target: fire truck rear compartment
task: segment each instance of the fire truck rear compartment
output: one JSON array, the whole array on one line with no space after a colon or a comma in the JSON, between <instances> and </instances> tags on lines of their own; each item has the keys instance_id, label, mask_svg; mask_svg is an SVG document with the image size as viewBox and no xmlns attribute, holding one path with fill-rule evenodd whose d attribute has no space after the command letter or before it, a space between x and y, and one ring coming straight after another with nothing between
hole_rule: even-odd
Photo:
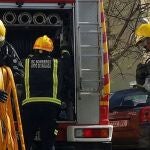
<instances>
[{"instance_id":1,"label":"fire truck rear compartment","mask_svg":"<svg viewBox=\"0 0 150 150\"><path fill-rule=\"evenodd\" d=\"M71 55L72 60L71 65L70 71L68 74L69 80L71 80L72 85L66 85L63 87L67 89L65 90L63 98L64 97L63 101L65 102L62 106L62 111L61 111L59 116L59 120L66 121L72 121L75 119L74 114L75 114L74 109L75 100L74 95L75 95L74 80L74 54L73 49L74 45L73 40L73 20L72 11L71 9L65 10L55 9L57 10L52 10L44 9L46 10L34 9L13 9L1 8L0 11L0 18L5 24L7 28L7 35L6 37L8 42L12 44L18 53L18 54L22 60L26 58L27 56L33 52L32 48L36 38L45 34L51 37L54 42L54 50L52 54L56 58L60 57L60 50L62 46L67 46Z\"/></svg>"}]
</instances>

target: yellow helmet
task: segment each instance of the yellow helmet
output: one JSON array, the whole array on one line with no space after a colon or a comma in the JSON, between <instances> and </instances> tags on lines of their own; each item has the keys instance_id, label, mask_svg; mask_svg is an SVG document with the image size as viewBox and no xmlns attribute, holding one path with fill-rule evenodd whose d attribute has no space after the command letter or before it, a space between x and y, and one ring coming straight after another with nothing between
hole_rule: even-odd
<instances>
[{"instance_id":1,"label":"yellow helmet","mask_svg":"<svg viewBox=\"0 0 150 150\"><path fill-rule=\"evenodd\" d=\"M146 38L150 37L150 24L142 24L136 29L135 33L136 37L136 44L137 44L142 41Z\"/></svg>"},{"instance_id":2,"label":"yellow helmet","mask_svg":"<svg viewBox=\"0 0 150 150\"><path fill-rule=\"evenodd\" d=\"M44 36L37 38L34 44L33 49L37 49L44 50L48 52L52 52L54 47L53 44L52 39L51 41L51 37L50 39L47 35L44 35Z\"/></svg>"},{"instance_id":3,"label":"yellow helmet","mask_svg":"<svg viewBox=\"0 0 150 150\"><path fill-rule=\"evenodd\" d=\"M4 41L5 40L6 30L6 29L2 21L0 19L0 41Z\"/></svg>"}]
</instances>

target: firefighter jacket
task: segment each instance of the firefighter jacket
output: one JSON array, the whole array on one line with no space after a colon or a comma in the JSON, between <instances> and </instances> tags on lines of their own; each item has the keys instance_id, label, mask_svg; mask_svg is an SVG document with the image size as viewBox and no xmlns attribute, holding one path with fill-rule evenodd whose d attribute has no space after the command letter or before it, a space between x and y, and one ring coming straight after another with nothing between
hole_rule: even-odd
<instances>
[{"instance_id":1,"label":"firefighter jacket","mask_svg":"<svg viewBox=\"0 0 150 150\"><path fill-rule=\"evenodd\" d=\"M13 46L7 42L5 41L4 45L0 48L0 66L6 66L10 67L13 73L14 77L16 83L18 83L22 80L20 79L23 78L23 65L20 59Z\"/></svg>"},{"instance_id":2,"label":"firefighter jacket","mask_svg":"<svg viewBox=\"0 0 150 150\"><path fill-rule=\"evenodd\" d=\"M41 54L37 53L33 55L31 55L26 59L25 60L25 76L24 80L25 90L24 101L23 99L22 105L24 105L28 103L39 102L51 102L60 105L61 103L61 94L63 81L64 71L63 71L66 67L66 62L68 55L65 54L62 58L58 59L55 59L51 57L44 53Z\"/></svg>"},{"instance_id":3,"label":"firefighter jacket","mask_svg":"<svg viewBox=\"0 0 150 150\"><path fill-rule=\"evenodd\" d=\"M137 84L142 85L145 83L145 80L148 75L150 75L150 52L144 52L142 58L141 62L137 65L136 72L136 80Z\"/></svg>"},{"instance_id":4,"label":"firefighter jacket","mask_svg":"<svg viewBox=\"0 0 150 150\"><path fill-rule=\"evenodd\" d=\"M148 64L146 63L150 62L150 52L145 51L147 52L145 52L144 50L142 57L141 63L144 64Z\"/></svg>"}]
</instances>

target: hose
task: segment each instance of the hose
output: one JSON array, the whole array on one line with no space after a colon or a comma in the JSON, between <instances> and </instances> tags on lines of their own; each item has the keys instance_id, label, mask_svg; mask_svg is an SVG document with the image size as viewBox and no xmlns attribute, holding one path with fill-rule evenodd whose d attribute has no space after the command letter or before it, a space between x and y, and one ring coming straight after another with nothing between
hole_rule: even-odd
<instances>
[{"instance_id":1,"label":"hose","mask_svg":"<svg viewBox=\"0 0 150 150\"><path fill-rule=\"evenodd\" d=\"M16 88L12 72L10 68L9 67L5 67L8 73L8 75L10 79L12 91L12 93L14 100L13 98L14 102L13 100L15 108L15 109L17 120L18 127L20 140L21 142L21 146L22 150L25 150L25 145L23 133L22 123L21 119L19 106L17 94Z\"/></svg>"},{"instance_id":2,"label":"hose","mask_svg":"<svg viewBox=\"0 0 150 150\"><path fill-rule=\"evenodd\" d=\"M20 13L18 17L18 20L19 24L30 24L32 22L32 18L31 14L27 12L22 12L24 13Z\"/></svg>"},{"instance_id":3,"label":"hose","mask_svg":"<svg viewBox=\"0 0 150 150\"><path fill-rule=\"evenodd\" d=\"M33 23L36 24L46 24L46 15L45 14L40 12L41 13L35 13L33 16Z\"/></svg>"},{"instance_id":4,"label":"hose","mask_svg":"<svg viewBox=\"0 0 150 150\"><path fill-rule=\"evenodd\" d=\"M61 22L61 20L59 15L55 14L50 14L49 16L48 14L47 20L48 24L54 25L62 23Z\"/></svg>"},{"instance_id":5,"label":"hose","mask_svg":"<svg viewBox=\"0 0 150 150\"><path fill-rule=\"evenodd\" d=\"M20 150L21 147L21 150L25 150L25 146L23 134L21 119L18 101L16 89L14 80L12 72L10 68L5 66L4 67L0 67L0 88L4 90L8 93L8 98L6 102L4 103L0 103L0 149L3 150ZM16 118L18 129L16 128L15 123L14 117L16 117ZM17 130L18 132L20 142L18 141L18 137L16 133ZM19 149L19 144L21 144L21 146Z\"/></svg>"},{"instance_id":6,"label":"hose","mask_svg":"<svg viewBox=\"0 0 150 150\"><path fill-rule=\"evenodd\" d=\"M16 22L17 18L15 13L9 11L9 12L4 13L3 18L4 23L7 24L14 24Z\"/></svg>"}]
</instances>

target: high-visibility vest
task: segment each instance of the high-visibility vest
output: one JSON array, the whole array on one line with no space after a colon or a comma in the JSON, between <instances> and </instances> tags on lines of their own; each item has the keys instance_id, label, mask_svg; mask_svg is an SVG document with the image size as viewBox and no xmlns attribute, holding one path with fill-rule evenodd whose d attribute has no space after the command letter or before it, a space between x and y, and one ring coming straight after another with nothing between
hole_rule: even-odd
<instances>
[{"instance_id":1,"label":"high-visibility vest","mask_svg":"<svg viewBox=\"0 0 150 150\"><path fill-rule=\"evenodd\" d=\"M22 103L22 105L24 105L28 103L39 102L49 102L54 103L60 105L61 103L60 96L62 80L62 75L61 66L60 68L61 63L57 60L59 59L54 59L47 57L38 57L34 56L30 58L27 58L25 61L25 76L24 80L25 86L25 98Z\"/></svg>"}]
</instances>

